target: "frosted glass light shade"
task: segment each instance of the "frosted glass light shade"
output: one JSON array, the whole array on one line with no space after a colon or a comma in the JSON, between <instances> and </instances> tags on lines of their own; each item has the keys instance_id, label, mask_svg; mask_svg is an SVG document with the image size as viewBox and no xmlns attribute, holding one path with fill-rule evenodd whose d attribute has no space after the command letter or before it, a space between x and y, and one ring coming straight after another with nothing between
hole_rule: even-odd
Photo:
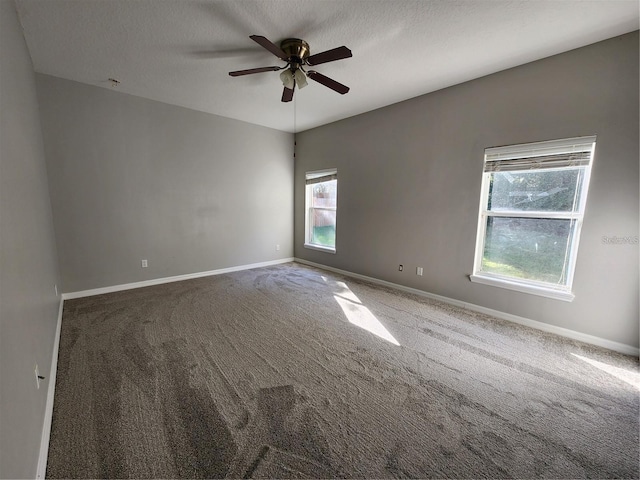
<instances>
[{"instance_id":1,"label":"frosted glass light shade","mask_svg":"<svg viewBox=\"0 0 640 480\"><path fill-rule=\"evenodd\" d=\"M285 87L289 89L293 89L295 84L294 75L289 69L285 69L280 75L280 78L284 86Z\"/></svg>"},{"instance_id":2,"label":"frosted glass light shade","mask_svg":"<svg viewBox=\"0 0 640 480\"><path fill-rule=\"evenodd\" d=\"M301 89L307 86L307 83L306 76L302 70L298 69L297 69L294 74L295 82L299 89Z\"/></svg>"}]
</instances>

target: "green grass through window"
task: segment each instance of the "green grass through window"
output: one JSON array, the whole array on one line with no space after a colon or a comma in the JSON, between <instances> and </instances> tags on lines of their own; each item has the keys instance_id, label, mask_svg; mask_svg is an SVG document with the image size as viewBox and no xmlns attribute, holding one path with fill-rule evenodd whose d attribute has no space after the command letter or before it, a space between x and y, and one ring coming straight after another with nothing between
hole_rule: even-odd
<instances>
[{"instance_id":1,"label":"green grass through window","mask_svg":"<svg viewBox=\"0 0 640 480\"><path fill-rule=\"evenodd\" d=\"M503 236L488 236L492 240L486 244L482 262L482 271L510 277L560 284L565 282L565 260L567 237L559 235L537 235L533 232L519 231L510 231L509 237Z\"/></svg>"},{"instance_id":2,"label":"green grass through window","mask_svg":"<svg viewBox=\"0 0 640 480\"><path fill-rule=\"evenodd\" d=\"M335 247L335 226L324 226L322 227L314 227L312 234L312 243L315 244L330 247Z\"/></svg>"}]
</instances>

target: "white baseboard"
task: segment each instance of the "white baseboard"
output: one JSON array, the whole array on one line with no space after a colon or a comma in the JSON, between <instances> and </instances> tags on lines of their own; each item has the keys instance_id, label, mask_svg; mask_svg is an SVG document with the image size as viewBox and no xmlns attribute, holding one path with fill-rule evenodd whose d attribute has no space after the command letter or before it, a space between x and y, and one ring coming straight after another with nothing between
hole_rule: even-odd
<instances>
[{"instance_id":1,"label":"white baseboard","mask_svg":"<svg viewBox=\"0 0 640 480\"><path fill-rule=\"evenodd\" d=\"M127 290L180 281L222 274L244 270L275 265L294 261L293 257L251 264L237 266L214 270L161 278L125 284L67 293L61 294L64 300L80 298Z\"/></svg>"},{"instance_id":2,"label":"white baseboard","mask_svg":"<svg viewBox=\"0 0 640 480\"><path fill-rule=\"evenodd\" d=\"M59 308L55 335L51 361L51 366L48 381L48 387L41 441L38 463L36 474L36 479L45 479L47 463L52 420L54 402L57 367L58 356L61 328L64 298L60 298Z\"/></svg>"},{"instance_id":3,"label":"white baseboard","mask_svg":"<svg viewBox=\"0 0 640 480\"><path fill-rule=\"evenodd\" d=\"M299 258L294 258L296 262L377 284L403 291L488 315L546 332L597 346L629 355L638 357L640 353L639 348L561 327L503 312L435 294L371 277L304 260Z\"/></svg>"}]
</instances>

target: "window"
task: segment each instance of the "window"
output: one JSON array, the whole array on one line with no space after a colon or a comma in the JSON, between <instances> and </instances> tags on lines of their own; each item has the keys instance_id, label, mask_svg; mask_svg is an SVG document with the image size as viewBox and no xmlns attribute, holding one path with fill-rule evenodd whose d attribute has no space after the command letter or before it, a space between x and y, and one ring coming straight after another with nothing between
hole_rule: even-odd
<instances>
[{"instance_id":1,"label":"window","mask_svg":"<svg viewBox=\"0 0 640 480\"><path fill-rule=\"evenodd\" d=\"M326 170L306 173L305 202L306 217L305 222L305 247L335 253L336 235L337 191L337 169Z\"/></svg>"},{"instance_id":2,"label":"window","mask_svg":"<svg viewBox=\"0 0 640 480\"><path fill-rule=\"evenodd\" d=\"M595 136L568 139L485 149L474 272L470 277L472 281L568 301L574 298L571 290L595 144Z\"/></svg>"}]
</instances>

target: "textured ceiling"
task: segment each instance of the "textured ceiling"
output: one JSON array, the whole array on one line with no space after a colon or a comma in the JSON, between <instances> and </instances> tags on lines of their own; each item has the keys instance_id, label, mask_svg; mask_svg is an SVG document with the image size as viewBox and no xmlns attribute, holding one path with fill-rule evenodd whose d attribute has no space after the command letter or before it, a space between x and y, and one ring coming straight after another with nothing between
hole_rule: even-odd
<instances>
[{"instance_id":1,"label":"textured ceiling","mask_svg":"<svg viewBox=\"0 0 640 480\"><path fill-rule=\"evenodd\" d=\"M121 81L118 91L286 131L300 131L354 115L638 29L639 23L638 0L291 0L15 0L36 71L110 89L110 76ZM352 49L353 58L320 65L314 69L351 87L351 91L342 96L313 81L288 104L280 103L282 88L277 71L232 78L228 71L284 64L248 38L250 34L264 35L276 44L288 37L304 38L310 45L312 54L343 45Z\"/></svg>"}]
</instances>

